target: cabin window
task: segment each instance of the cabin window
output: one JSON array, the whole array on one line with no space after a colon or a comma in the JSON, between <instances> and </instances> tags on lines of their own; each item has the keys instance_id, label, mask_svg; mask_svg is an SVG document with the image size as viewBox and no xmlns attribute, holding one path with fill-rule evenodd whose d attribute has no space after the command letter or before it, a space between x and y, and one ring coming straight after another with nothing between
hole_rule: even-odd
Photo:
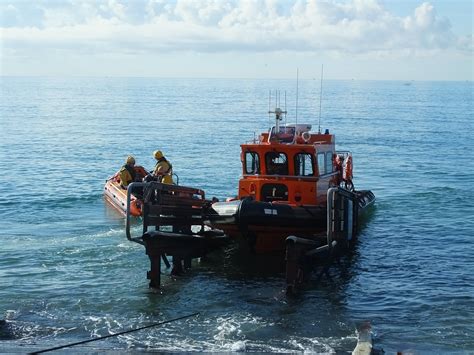
<instances>
[{"instance_id":1,"label":"cabin window","mask_svg":"<svg viewBox=\"0 0 474 355\"><path fill-rule=\"evenodd\" d=\"M330 173L333 172L333 153L331 152L327 152L326 155L326 173Z\"/></svg>"},{"instance_id":2,"label":"cabin window","mask_svg":"<svg viewBox=\"0 0 474 355\"><path fill-rule=\"evenodd\" d=\"M294 141L295 135L295 127L292 127L280 126L278 132L276 132L276 127L272 127L270 135L270 140L276 140L281 143L291 143Z\"/></svg>"},{"instance_id":3,"label":"cabin window","mask_svg":"<svg viewBox=\"0 0 474 355\"><path fill-rule=\"evenodd\" d=\"M298 176L313 176L314 174L313 163L313 159L311 154L307 153L299 153L295 155L295 175Z\"/></svg>"},{"instance_id":4,"label":"cabin window","mask_svg":"<svg viewBox=\"0 0 474 355\"><path fill-rule=\"evenodd\" d=\"M323 153L318 153L317 157L318 167L318 171L319 175L323 175L326 173L325 170L325 154Z\"/></svg>"},{"instance_id":5,"label":"cabin window","mask_svg":"<svg viewBox=\"0 0 474 355\"><path fill-rule=\"evenodd\" d=\"M288 175L288 163L286 154L281 152L268 152L265 156L266 171L267 175Z\"/></svg>"},{"instance_id":6,"label":"cabin window","mask_svg":"<svg viewBox=\"0 0 474 355\"><path fill-rule=\"evenodd\" d=\"M260 174L260 166L259 157L258 153L249 151L245 153L245 160L244 164L245 170L245 174L249 174L253 175L256 174Z\"/></svg>"}]
</instances>

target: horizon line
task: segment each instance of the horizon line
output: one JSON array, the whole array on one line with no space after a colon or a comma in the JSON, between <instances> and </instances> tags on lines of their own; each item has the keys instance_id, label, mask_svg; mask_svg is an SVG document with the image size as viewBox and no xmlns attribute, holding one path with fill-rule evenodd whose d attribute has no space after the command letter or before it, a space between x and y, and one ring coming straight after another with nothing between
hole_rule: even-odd
<instances>
[{"instance_id":1,"label":"horizon line","mask_svg":"<svg viewBox=\"0 0 474 355\"><path fill-rule=\"evenodd\" d=\"M295 80L295 78L283 77L215 77L201 76L203 77L195 76L186 77L170 76L144 76L122 75L45 75L41 74L29 75L6 75L0 74L0 78L78 78L105 78L110 79L114 78L121 79L156 79L179 80L187 79L188 80ZM403 82L473 82L474 78L466 79L375 79L353 78L339 79L329 78L325 78L324 81L373 81L380 82L384 81ZM299 80L311 81L314 80L320 80L320 77L304 78L299 77Z\"/></svg>"}]
</instances>

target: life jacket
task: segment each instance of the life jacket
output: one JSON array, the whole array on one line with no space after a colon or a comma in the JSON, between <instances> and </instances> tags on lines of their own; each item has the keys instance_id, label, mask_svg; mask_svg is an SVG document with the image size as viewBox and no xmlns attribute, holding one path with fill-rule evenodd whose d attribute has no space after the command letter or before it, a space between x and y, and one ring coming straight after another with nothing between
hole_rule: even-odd
<instances>
[{"instance_id":1,"label":"life jacket","mask_svg":"<svg viewBox=\"0 0 474 355\"><path fill-rule=\"evenodd\" d=\"M154 171L155 171L160 163L165 162L166 162L168 166L168 170L164 172L160 173L163 175L170 175L172 170L172 164L165 158L163 157L159 159L158 160L155 166Z\"/></svg>"},{"instance_id":2,"label":"life jacket","mask_svg":"<svg viewBox=\"0 0 474 355\"><path fill-rule=\"evenodd\" d=\"M130 175L131 179L131 182L134 182L136 178L136 172L134 168L127 164L126 164L121 168L120 173L126 170ZM125 186L123 181L121 184ZM124 182L128 185L129 182Z\"/></svg>"},{"instance_id":3,"label":"life jacket","mask_svg":"<svg viewBox=\"0 0 474 355\"><path fill-rule=\"evenodd\" d=\"M130 174L132 178L133 181L135 181L137 176L136 171L133 166L132 168L131 166L127 164L124 166Z\"/></svg>"},{"instance_id":4,"label":"life jacket","mask_svg":"<svg viewBox=\"0 0 474 355\"><path fill-rule=\"evenodd\" d=\"M161 177L160 182L164 184L173 184L173 180L171 175L164 175L162 176Z\"/></svg>"},{"instance_id":5,"label":"life jacket","mask_svg":"<svg viewBox=\"0 0 474 355\"><path fill-rule=\"evenodd\" d=\"M333 171L337 172L337 174L335 178L336 180L336 185L339 185L340 183L343 179L343 170L342 166L343 162L341 158L338 154L334 154L333 159Z\"/></svg>"},{"instance_id":6,"label":"life jacket","mask_svg":"<svg viewBox=\"0 0 474 355\"><path fill-rule=\"evenodd\" d=\"M343 179L346 181L351 181L353 177L353 170L352 155L351 157L350 155L346 157L343 164Z\"/></svg>"},{"instance_id":7,"label":"life jacket","mask_svg":"<svg viewBox=\"0 0 474 355\"><path fill-rule=\"evenodd\" d=\"M336 171L342 174L342 165L343 163L339 155L335 154L334 153L333 162L333 171Z\"/></svg>"}]
</instances>

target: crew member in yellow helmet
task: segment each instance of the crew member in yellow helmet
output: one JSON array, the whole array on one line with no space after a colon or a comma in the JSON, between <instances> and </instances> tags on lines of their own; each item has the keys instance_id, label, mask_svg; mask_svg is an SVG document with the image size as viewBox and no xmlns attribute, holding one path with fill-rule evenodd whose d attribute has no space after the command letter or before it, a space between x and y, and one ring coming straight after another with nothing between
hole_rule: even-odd
<instances>
[{"instance_id":1,"label":"crew member in yellow helmet","mask_svg":"<svg viewBox=\"0 0 474 355\"><path fill-rule=\"evenodd\" d=\"M135 160L133 156L129 155L126 159L125 163L122 167L119 172L120 183L122 188L127 189L128 185L136 180L136 172L134 168L135 164Z\"/></svg>"},{"instance_id":2,"label":"crew member in yellow helmet","mask_svg":"<svg viewBox=\"0 0 474 355\"><path fill-rule=\"evenodd\" d=\"M166 159L161 151L157 150L153 153L154 158L158 161L157 162L153 170L153 175L159 178L159 181L165 184L173 184L172 173L172 166L170 162Z\"/></svg>"}]
</instances>

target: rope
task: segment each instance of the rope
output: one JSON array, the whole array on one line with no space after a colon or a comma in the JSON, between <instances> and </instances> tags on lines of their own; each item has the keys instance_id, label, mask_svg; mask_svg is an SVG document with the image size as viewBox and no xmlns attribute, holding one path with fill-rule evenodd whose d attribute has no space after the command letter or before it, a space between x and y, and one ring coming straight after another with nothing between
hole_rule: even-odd
<instances>
[{"instance_id":1,"label":"rope","mask_svg":"<svg viewBox=\"0 0 474 355\"><path fill-rule=\"evenodd\" d=\"M65 348L83 344L108 338L130 333L141 330L153 327L162 325L176 321L195 316L199 314L199 312L191 314L172 319L157 323L152 324L138 328L125 331L96 338L82 341L55 347L30 353L28 354L38 354L48 352Z\"/></svg>"}]
</instances>

